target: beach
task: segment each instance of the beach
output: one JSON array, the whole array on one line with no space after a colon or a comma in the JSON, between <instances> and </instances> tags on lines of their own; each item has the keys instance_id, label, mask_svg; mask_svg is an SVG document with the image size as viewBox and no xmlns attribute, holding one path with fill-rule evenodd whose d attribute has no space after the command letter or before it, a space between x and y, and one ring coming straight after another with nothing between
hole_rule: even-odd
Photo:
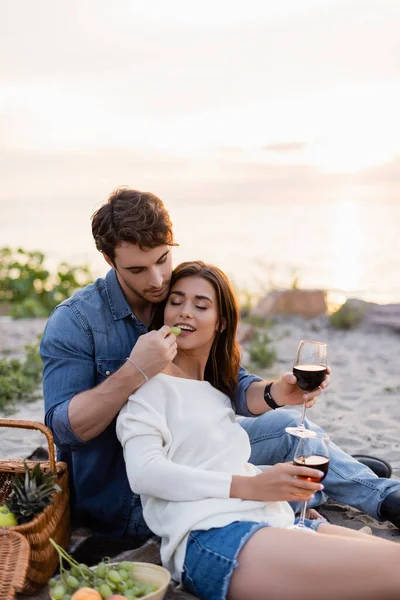
<instances>
[{"instance_id":1,"label":"beach","mask_svg":"<svg viewBox=\"0 0 400 600\"><path fill-rule=\"evenodd\" d=\"M349 331L333 329L329 324L326 315L317 319L309 320L293 317L280 317L268 331L277 354L277 360L271 369L256 372L267 378L276 378L286 371L291 371L298 344L301 339L313 339L326 342L328 346L328 361L332 370L331 383L328 389L323 392L314 407L307 411L307 417L316 422L326 430L333 441L351 454L373 454L390 462L395 476L400 476L400 372L398 366L400 351L400 335L387 328L361 326Z\"/></svg>"},{"instance_id":2,"label":"beach","mask_svg":"<svg viewBox=\"0 0 400 600\"><path fill-rule=\"evenodd\" d=\"M400 448L399 433L400 405L400 374L398 368L398 358L400 354L400 335L386 328L359 327L350 331L335 330L328 324L328 318L324 315L316 319L308 320L296 317L280 317L267 329L278 358L269 370L254 370L258 374L267 378L278 378L284 371L291 371L298 343L302 339L314 339L328 343L328 356L332 371L331 385L321 395L316 405L307 411L307 417L315 421L328 432L332 440L349 453L373 454L388 461L393 466L393 478L400 478ZM2 318L0 322L0 355L6 354L21 358L24 354L24 345L34 343L45 327L46 319L28 319L16 321ZM400 531L389 523L380 523L371 517L345 505L330 501L318 510L331 522L358 530L367 525L371 528L373 535L400 542ZM0 433L0 440L3 458L24 458L40 445L45 446L45 440L40 432L4 428ZM152 541L139 549L127 550L114 556L113 560L137 560L160 563L159 546L157 542ZM43 399L39 398L31 403L18 403L16 412L10 418L43 421ZM187 600L192 596L171 586L165 600ZM84 552L86 536L76 531L70 545ZM46 588L32 598L36 600L49 600ZM243 345L243 361L245 365L248 360L248 343ZM85 554L78 560L90 561ZM16 595L19 600L24 596Z\"/></svg>"},{"instance_id":3,"label":"beach","mask_svg":"<svg viewBox=\"0 0 400 600\"><path fill-rule=\"evenodd\" d=\"M400 476L400 372L398 366L400 351L400 335L385 328L373 328L360 326L353 330L347 331L332 329L325 315L315 319L309 320L296 317L278 317L268 331L277 355L277 360L269 370L253 369L258 374L267 378L278 378L283 372L291 370L298 343L302 339L316 339L328 343L328 359L332 369L331 384L321 395L316 404L306 415L327 430L332 440L349 453L373 454L390 462L395 476ZM0 322L0 354L23 358L25 344L33 344L45 327L46 319L11 320L2 318ZM25 457L39 445L45 445L45 440L40 432L21 431L17 429L5 429L0 432L0 440L3 457ZM11 418L43 421L43 400L39 398L31 403L20 402ZM249 363L244 343L243 364Z\"/></svg>"}]
</instances>

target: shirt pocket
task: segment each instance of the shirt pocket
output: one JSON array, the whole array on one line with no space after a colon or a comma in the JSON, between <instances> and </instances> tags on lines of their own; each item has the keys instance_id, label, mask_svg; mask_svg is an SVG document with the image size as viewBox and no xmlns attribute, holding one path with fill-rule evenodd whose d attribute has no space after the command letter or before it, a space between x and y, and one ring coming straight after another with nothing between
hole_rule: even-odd
<instances>
[{"instance_id":1,"label":"shirt pocket","mask_svg":"<svg viewBox=\"0 0 400 600\"><path fill-rule=\"evenodd\" d=\"M124 363L125 363L126 359L99 359L96 361L97 375L97 383L100 383L106 379L111 375L121 368Z\"/></svg>"}]
</instances>

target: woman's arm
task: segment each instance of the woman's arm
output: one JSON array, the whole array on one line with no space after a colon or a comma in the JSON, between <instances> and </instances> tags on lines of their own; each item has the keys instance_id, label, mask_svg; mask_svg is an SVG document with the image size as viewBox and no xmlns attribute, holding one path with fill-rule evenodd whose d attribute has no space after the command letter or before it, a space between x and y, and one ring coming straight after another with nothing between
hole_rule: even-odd
<instances>
[{"instance_id":1,"label":"woman's arm","mask_svg":"<svg viewBox=\"0 0 400 600\"><path fill-rule=\"evenodd\" d=\"M232 476L227 473L213 471L197 468L175 463L165 458L161 436L154 432L153 434L137 435L128 440L124 447L124 454L128 478L132 489L135 493L147 495L171 501L190 501L211 498L229 498Z\"/></svg>"},{"instance_id":2,"label":"woman's arm","mask_svg":"<svg viewBox=\"0 0 400 600\"><path fill-rule=\"evenodd\" d=\"M128 478L131 487L134 492L172 501L189 501L210 498L229 498L232 478L231 474L198 468L172 462L165 455L165 446L171 442L171 435L164 412L164 405L163 398L166 392L158 382L152 380L145 384L125 405L118 416L116 431L123 448Z\"/></svg>"},{"instance_id":3,"label":"woman's arm","mask_svg":"<svg viewBox=\"0 0 400 600\"><path fill-rule=\"evenodd\" d=\"M214 471L175 463L165 457L165 446L171 442L171 436L163 410L162 395L164 391L153 379L134 395L123 408L117 420L117 435L123 447L127 473L133 492L171 501L189 501L213 498L236 498L263 501L298 500L300 495L310 495L321 488L320 484L315 484L296 477L300 475L311 477L315 476L315 470L304 467L299 467L286 463L269 468L266 472L252 477L232 475L226 472ZM151 398L151 404L144 399L148 394Z\"/></svg>"}]
</instances>

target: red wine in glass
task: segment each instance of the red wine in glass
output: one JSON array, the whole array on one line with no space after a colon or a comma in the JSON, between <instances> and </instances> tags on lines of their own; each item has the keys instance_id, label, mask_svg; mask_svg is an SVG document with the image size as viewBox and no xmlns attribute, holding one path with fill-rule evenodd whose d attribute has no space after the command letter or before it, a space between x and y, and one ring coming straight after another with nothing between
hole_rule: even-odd
<instances>
[{"instance_id":1,"label":"red wine in glass","mask_svg":"<svg viewBox=\"0 0 400 600\"><path fill-rule=\"evenodd\" d=\"M293 373L297 379L297 384L303 391L310 392L314 390L319 387L324 380L326 376L327 370L326 365L304 364L300 364L293 367Z\"/></svg>"},{"instance_id":2,"label":"red wine in glass","mask_svg":"<svg viewBox=\"0 0 400 600\"><path fill-rule=\"evenodd\" d=\"M297 478L315 483L321 482L327 475L329 467L329 438L326 434L313 432L313 435L307 436L300 436L298 444L296 448L293 463L297 466L309 468L313 470L322 472L322 476L316 472L314 477L295 474ZM293 527L296 529L304 529L305 525L305 518L307 506L307 500L302 505L299 522Z\"/></svg>"},{"instance_id":3,"label":"red wine in glass","mask_svg":"<svg viewBox=\"0 0 400 600\"><path fill-rule=\"evenodd\" d=\"M329 458L325 456L317 455L312 455L310 456L296 456L294 460L294 464L298 466L306 466L306 467L321 471L324 474L321 478L317 473L315 477L311 477L297 476L301 479L317 483L322 481L326 476L328 472L329 466Z\"/></svg>"},{"instance_id":4,"label":"red wine in glass","mask_svg":"<svg viewBox=\"0 0 400 600\"><path fill-rule=\"evenodd\" d=\"M293 368L293 373L297 379L297 385L305 392L311 392L320 386L326 377L327 369L327 346L324 342L306 340L302 340L298 347L296 357ZM303 406L301 423L296 427L287 427L286 432L299 437L303 435L309 436L313 433L306 429L304 424L306 407L304 402Z\"/></svg>"}]
</instances>

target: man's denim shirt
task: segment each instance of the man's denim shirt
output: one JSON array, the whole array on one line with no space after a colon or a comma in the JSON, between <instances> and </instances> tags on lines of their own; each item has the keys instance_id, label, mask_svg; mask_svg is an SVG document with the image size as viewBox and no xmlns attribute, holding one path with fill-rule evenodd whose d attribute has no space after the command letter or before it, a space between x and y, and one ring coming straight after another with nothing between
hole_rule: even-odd
<instances>
[{"instance_id":1,"label":"man's denim shirt","mask_svg":"<svg viewBox=\"0 0 400 600\"><path fill-rule=\"evenodd\" d=\"M75 435L69 423L68 410L70 400L80 392L91 389L105 380L123 365L140 335L147 332L147 328L132 312L122 292L114 270L110 270L104 278L100 278L75 294L56 308L49 318L41 343L41 354L44 365L43 382L45 405L45 423L52 430L58 451L58 459L66 462L68 466L74 526L82 525L91 527L94 532L119 536L123 534L129 521L132 502L132 495L126 473L122 448L115 434L116 417L101 434L88 442L84 442ZM233 402L239 415L252 416L247 408L245 394L250 384L261 379L240 368L239 383Z\"/></svg>"}]
</instances>

